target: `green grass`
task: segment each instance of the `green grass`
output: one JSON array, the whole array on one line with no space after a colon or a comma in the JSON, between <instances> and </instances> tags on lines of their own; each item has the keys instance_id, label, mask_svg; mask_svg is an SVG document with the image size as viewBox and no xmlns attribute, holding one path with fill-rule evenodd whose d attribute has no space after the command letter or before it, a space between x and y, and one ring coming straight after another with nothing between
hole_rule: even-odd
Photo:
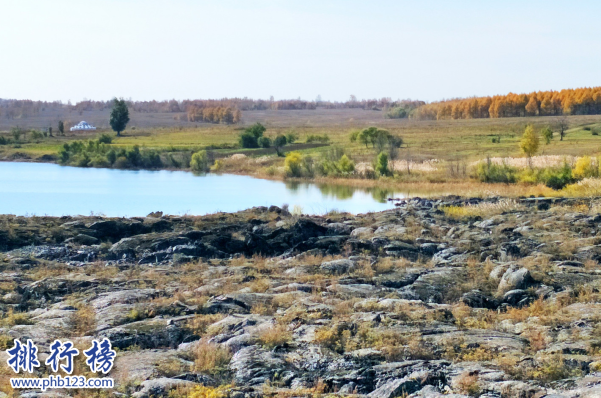
<instances>
[{"instance_id":1,"label":"green grass","mask_svg":"<svg viewBox=\"0 0 601 398\"><path fill-rule=\"evenodd\" d=\"M280 122L277 113L271 115L266 135L271 137L293 129L299 136L299 142L304 142L307 136L313 134L328 135L331 144L341 146L357 161L371 161L375 156L374 150L359 143L351 143L348 138L351 131L373 125L377 125L403 137L406 144L400 152L401 157L417 161L429 159L473 161L490 156L522 156L517 145L526 124L533 124L537 130L555 122L557 118L547 117L458 120L443 121L383 120L362 120L337 124L329 119L315 119L309 127L300 116L295 120L288 111L282 114ZM166 151L175 150L196 150L210 145L221 146L235 145L242 127L206 124L196 126L181 127L140 128L126 130L123 137L113 139L114 147L130 147L134 145ZM557 133L550 145L542 145L539 154L552 155L592 155L601 152L601 136L591 135L593 131L601 131L601 116L570 116L569 120L571 127L564 141L560 142ZM92 139L102 132L97 132L42 139L39 143L22 143L19 148L9 145L0 146L0 158L6 158L17 152L36 158L46 154L56 154L64 142L79 139ZM328 147L302 149L303 153L318 154L328 149ZM218 151L229 154L240 150L222 149ZM493 143L491 138L501 136L501 143ZM253 151L244 151L251 156ZM584 130L584 126L593 130Z\"/></svg>"}]
</instances>

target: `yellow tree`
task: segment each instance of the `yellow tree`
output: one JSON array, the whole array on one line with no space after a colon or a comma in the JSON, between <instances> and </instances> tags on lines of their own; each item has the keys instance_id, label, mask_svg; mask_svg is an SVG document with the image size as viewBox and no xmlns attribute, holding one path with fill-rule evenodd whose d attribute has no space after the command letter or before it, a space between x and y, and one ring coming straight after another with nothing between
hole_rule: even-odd
<instances>
[{"instance_id":1,"label":"yellow tree","mask_svg":"<svg viewBox=\"0 0 601 398\"><path fill-rule=\"evenodd\" d=\"M536 94L532 93L529 100L525 107L525 109L528 115L534 116L537 114L539 107L538 102L536 96Z\"/></svg>"},{"instance_id":2,"label":"yellow tree","mask_svg":"<svg viewBox=\"0 0 601 398\"><path fill-rule=\"evenodd\" d=\"M525 153L528 158L528 162L532 168L531 157L537 152L540 144L540 141L538 136L531 125L526 127L520 143L520 149Z\"/></svg>"}]
</instances>

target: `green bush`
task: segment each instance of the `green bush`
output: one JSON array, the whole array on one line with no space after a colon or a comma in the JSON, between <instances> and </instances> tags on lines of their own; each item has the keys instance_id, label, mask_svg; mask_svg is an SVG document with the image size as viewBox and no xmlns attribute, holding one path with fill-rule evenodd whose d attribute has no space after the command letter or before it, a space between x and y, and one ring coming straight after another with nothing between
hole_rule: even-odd
<instances>
[{"instance_id":1,"label":"green bush","mask_svg":"<svg viewBox=\"0 0 601 398\"><path fill-rule=\"evenodd\" d=\"M386 113L386 117L389 118L406 118L408 115L408 110L403 107L393 107L395 108L390 108L390 110Z\"/></svg>"},{"instance_id":2,"label":"green bush","mask_svg":"<svg viewBox=\"0 0 601 398\"><path fill-rule=\"evenodd\" d=\"M125 156L118 156L116 160L113 165L114 168L121 169L127 169L131 167L131 165L128 160Z\"/></svg>"},{"instance_id":3,"label":"green bush","mask_svg":"<svg viewBox=\"0 0 601 398\"><path fill-rule=\"evenodd\" d=\"M258 148L259 146L257 139L254 135L250 134L251 133L243 132L239 137L239 143L242 148Z\"/></svg>"},{"instance_id":4,"label":"green bush","mask_svg":"<svg viewBox=\"0 0 601 398\"><path fill-rule=\"evenodd\" d=\"M558 190L563 188L567 185L576 181L576 178L574 178L572 168L566 163L561 167L538 169L527 169L519 173L519 181L523 183L539 184L543 184L550 188Z\"/></svg>"},{"instance_id":5,"label":"green bush","mask_svg":"<svg viewBox=\"0 0 601 398\"><path fill-rule=\"evenodd\" d=\"M505 164L500 165L487 161L478 164L475 171L477 179L482 182L491 183L515 183L517 180L517 169L514 168Z\"/></svg>"},{"instance_id":6,"label":"green bush","mask_svg":"<svg viewBox=\"0 0 601 398\"><path fill-rule=\"evenodd\" d=\"M103 135L99 136L97 140L99 143L110 144L112 143L112 137L108 134L101 134Z\"/></svg>"},{"instance_id":7,"label":"green bush","mask_svg":"<svg viewBox=\"0 0 601 398\"><path fill-rule=\"evenodd\" d=\"M574 182L575 181L572 175L572 169L568 164L564 164L564 166L558 169L553 169L551 168L543 170L541 174L541 181L547 186L551 188L556 190L564 188L565 186Z\"/></svg>"},{"instance_id":8,"label":"green bush","mask_svg":"<svg viewBox=\"0 0 601 398\"><path fill-rule=\"evenodd\" d=\"M245 129L244 132L240 135L239 140L240 146L244 148L259 148L259 140L263 135L266 129L261 123L257 123Z\"/></svg>"},{"instance_id":9,"label":"green bush","mask_svg":"<svg viewBox=\"0 0 601 398\"><path fill-rule=\"evenodd\" d=\"M99 140L91 140L87 142L77 141L70 143L65 143L58 153L59 163L66 165L71 165L81 167L108 167L112 166L119 169L130 168L145 168L152 169L159 168L163 166L159 153L154 150L141 150L138 146L128 149L122 148L117 151ZM120 160L118 158L125 158Z\"/></svg>"},{"instance_id":10,"label":"green bush","mask_svg":"<svg viewBox=\"0 0 601 398\"><path fill-rule=\"evenodd\" d=\"M294 133L296 132L290 131L292 132L288 132L285 136L286 137L286 141L288 144L292 144L298 140L298 134Z\"/></svg>"},{"instance_id":11,"label":"green bush","mask_svg":"<svg viewBox=\"0 0 601 398\"><path fill-rule=\"evenodd\" d=\"M200 172L208 172L210 169L209 159L206 151L203 150L195 153L191 156L190 167L193 171Z\"/></svg>"},{"instance_id":12,"label":"green bush","mask_svg":"<svg viewBox=\"0 0 601 398\"><path fill-rule=\"evenodd\" d=\"M5 145L9 144L10 141L5 137L4 136L0 136L0 145Z\"/></svg>"},{"instance_id":13,"label":"green bush","mask_svg":"<svg viewBox=\"0 0 601 398\"><path fill-rule=\"evenodd\" d=\"M270 148L272 144L271 141L272 140L268 137L261 137L259 141L260 146L263 148Z\"/></svg>"},{"instance_id":14,"label":"green bush","mask_svg":"<svg viewBox=\"0 0 601 398\"><path fill-rule=\"evenodd\" d=\"M330 139L329 138L328 136L324 134L325 135L308 135L306 139L306 143L320 142L321 143L328 143Z\"/></svg>"},{"instance_id":15,"label":"green bush","mask_svg":"<svg viewBox=\"0 0 601 398\"><path fill-rule=\"evenodd\" d=\"M44 137L43 133L37 130L32 130L30 133L31 138L36 141L40 140Z\"/></svg>"},{"instance_id":16,"label":"green bush","mask_svg":"<svg viewBox=\"0 0 601 398\"><path fill-rule=\"evenodd\" d=\"M385 176L390 174L388 167L388 156L386 153L382 152L377 156L374 169L377 174L381 176Z\"/></svg>"},{"instance_id":17,"label":"green bush","mask_svg":"<svg viewBox=\"0 0 601 398\"><path fill-rule=\"evenodd\" d=\"M342 173L348 174L353 173L355 169L355 165L353 161L346 156L348 155L344 154L340 159L338 163L339 168Z\"/></svg>"},{"instance_id":18,"label":"green bush","mask_svg":"<svg viewBox=\"0 0 601 398\"><path fill-rule=\"evenodd\" d=\"M92 159L90 163L91 166L97 168L108 168L112 165L111 164L107 159L107 158L100 155L98 155L93 158Z\"/></svg>"}]
</instances>

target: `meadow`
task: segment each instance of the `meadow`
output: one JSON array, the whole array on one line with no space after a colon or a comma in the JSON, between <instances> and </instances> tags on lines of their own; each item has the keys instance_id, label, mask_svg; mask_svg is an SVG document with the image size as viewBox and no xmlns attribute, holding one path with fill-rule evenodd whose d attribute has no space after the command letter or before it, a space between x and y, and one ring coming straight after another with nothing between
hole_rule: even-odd
<instances>
[{"instance_id":1,"label":"meadow","mask_svg":"<svg viewBox=\"0 0 601 398\"><path fill-rule=\"evenodd\" d=\"M515 158L524 157L519 148L519 142L527 125L532 125L536 131L546 127L553 129L559 121L559 117L533 117L423 121L408 119L386 119L381 111L357 109L319 109L315 110L272 110L243 112L241 124L233 125L188 122L182 114L152 114L132 112L131 121L122 137L114 137L110 146L116 150L131 148L136 145L143 150L154 150L158 153L181 156L205 149L212 149L214 158L227 158L221 163L219 171L254 175L269 178L284 178L284 158L276 156L274 149L239 149L238 137L245 128L258 122L267 128L265 135L274 139L278 134L294 133L298 138L294 145L285 147L284 152L297 151L314 159L326 158L333 148L339 148L339 153L345 153L357 166L370 167L377 154L373 146L349 141L350 133L372 126L387 130L393 135L402 137L404 142L398 153L398 159L392 165L395 176L375 180L351 178L347 175L312 177L317 180L336 183L371 186L394 186L400 184L424 192L444 190L445 193L454 186L478 195L492 188L491 184L481 184L471 178L474 164L487 158ZM103 133L114 134L107 128L108 112L91 111L70 115L71 120L87 120L100 128L95 132L66 132L64 136L57 136L54 127L54 137L38 137L34 140L29 132L21 141L0 146L0 160L55 161L62 146L73 141L94 139ZM549 145L541 142L537 155L566 157L593 156L601 152L601 116L596 115L568 116L569 128L562 142L556 132ZM56 119L65 115L42 115L25 119L8 121L3 119L0 125L0 136L10 139L10 125L19 126L25 131L55 124ZM531 186L508 187L496 184L505 194L524 195L533 190ZM311 135L328 136L329 144L304 144ZM239 153L245 154L247 158L231 160L226 157ZM163 168L174 167L164 162Z\"/></svg>"}]
</instances>

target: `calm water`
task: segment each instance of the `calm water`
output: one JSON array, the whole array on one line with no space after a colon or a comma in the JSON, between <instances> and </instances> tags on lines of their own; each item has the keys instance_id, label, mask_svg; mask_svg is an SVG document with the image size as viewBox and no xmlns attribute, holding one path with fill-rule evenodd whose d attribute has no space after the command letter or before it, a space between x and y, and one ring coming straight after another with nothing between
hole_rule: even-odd
<instances>
[{"instance_id":1,"label":"calm water","mask_svg":"<svg viewBox=\"0 0 601 398\"><path fill-rule=\"evenodd\" d=\"M201 215L219 211L232 212L256 206L264 206L289 204L291 211L295 205L302 207L303 212L309 214L322 214L334 209L354 213L388 210L393 205L385 199L394 195L392 193L376 189L367 191L347 187L309 184L295 184L257 179L245 176L229 175L214 175L198 176L183 171L137 171L66 167L53 164L35 163L0 162L0 214L33 215L48 215L52 216L102 214L109 216L144 216L153 211L162 211L166 214L180 215L184 214ZM404 197L401 193L393 197Z\"/></svg>"}]
</instances>

